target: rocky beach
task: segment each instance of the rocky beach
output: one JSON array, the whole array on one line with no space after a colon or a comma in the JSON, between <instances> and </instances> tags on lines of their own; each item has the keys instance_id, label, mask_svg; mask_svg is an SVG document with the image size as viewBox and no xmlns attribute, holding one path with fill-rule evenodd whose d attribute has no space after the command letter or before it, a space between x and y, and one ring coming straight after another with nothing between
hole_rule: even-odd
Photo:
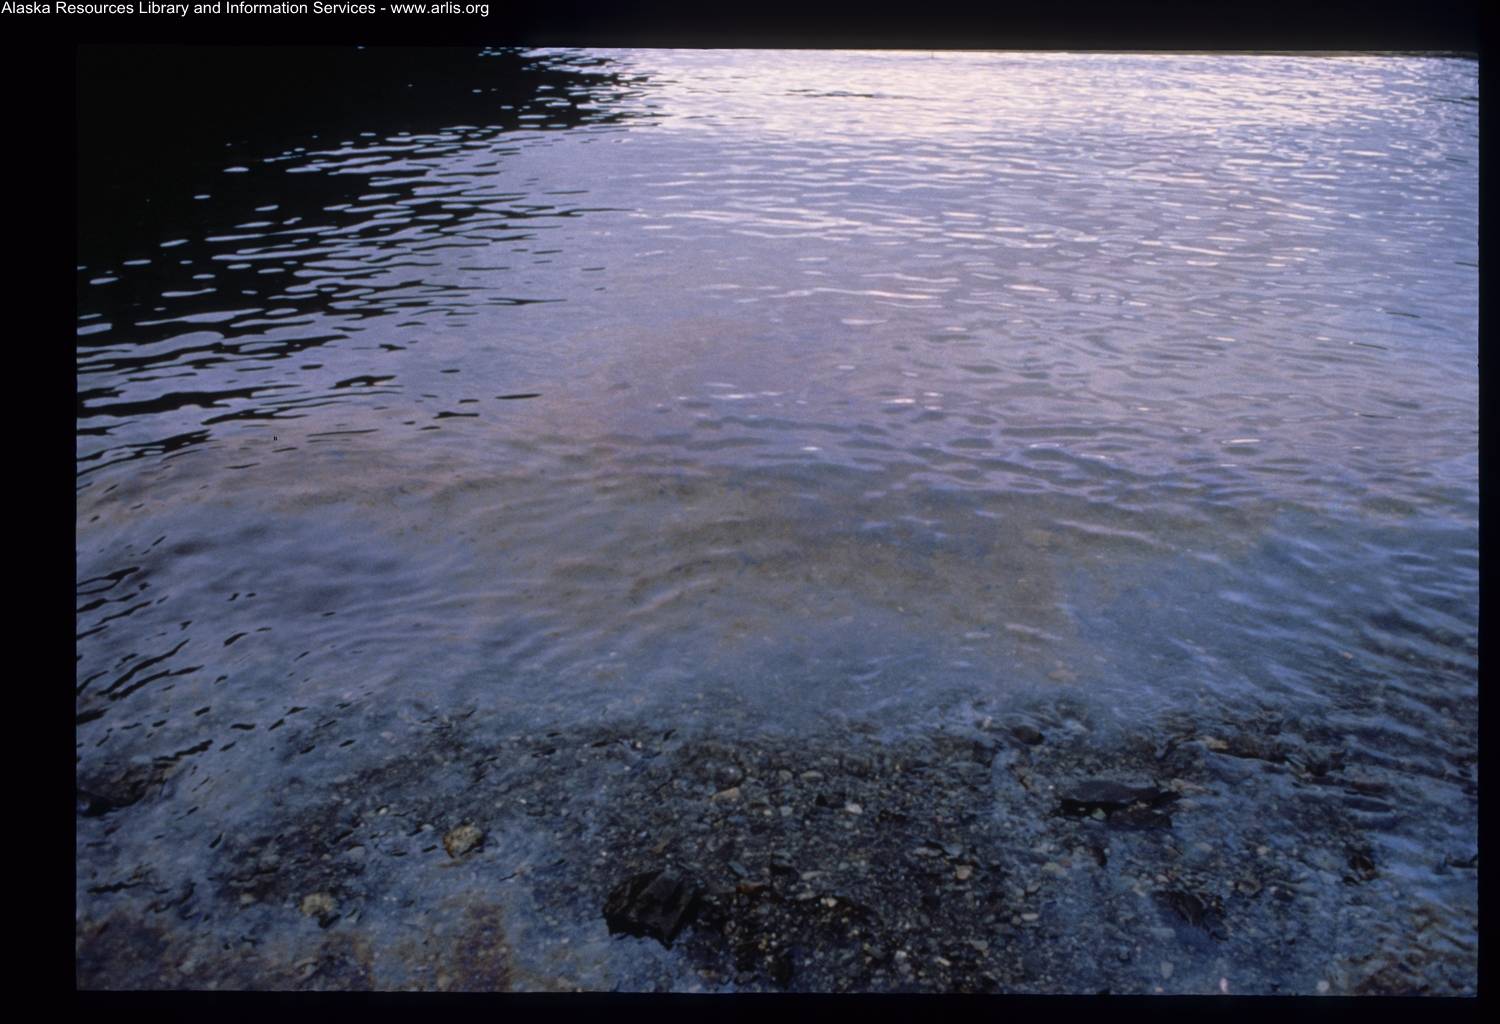
<instances>
[{"instance_id":1,"label":"rocky beach","mask_svg":"<svg viewBox=\"0 0 1500 1024\"><path fill-rule=\"evenodd\" d=\"M890 740L853 727L818 735L725 739L648 725L483 739L470 717L432 718L400 754L351 760L329 789L299 787L294 773L249 820L194 849L163 837L171 862L130 841L147 819L206 836L191 816L192 759L80 778L78 980L81 988L201 988L382 990L1472 994L1474 981L1477 846L1422 849L1411 792L1440 790L1457 815L1476 807L1473 744L1459 744L1446 765L1382 763L1352 754L1340 737L1271 713L1244 721L1194 722L1186 715L1122 736L1063 698L1021 714ZM288 770L320 731L313 720L286 726L276 747Z\"/></svg>"}]
</instances>

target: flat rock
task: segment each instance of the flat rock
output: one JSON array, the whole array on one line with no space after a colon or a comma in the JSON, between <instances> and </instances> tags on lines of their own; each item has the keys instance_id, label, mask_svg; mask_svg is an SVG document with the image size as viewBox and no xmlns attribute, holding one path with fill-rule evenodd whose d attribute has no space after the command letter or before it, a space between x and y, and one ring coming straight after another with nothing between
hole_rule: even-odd
<instances>
[{"instance_id":1,"label":"flat rock","mask_svg":"<svg viewBox=\"0 0 1500 1024\"><path fill-rule=\"evenodd\" d=\"M698 909L701 893L698 887L690 881L666 870L644 872L633 876L616 887L610 894L602 910L611 934L621 933L653 938L670 948L672 942L683 927L692 920Z\"/></svg>"},{"instance_id":2,"label":"flat rock","mask_svg":"<svg viewBox=\"0 0 1500 1024\"><path fill-rule=\"evenodd\" d=\"M1086 780L1064 788L1060 791L1061 809L1065 814L1086 815L1100 809L1107 814L1137 805L1155 807L1177 798L1177 794L1169 790L1163 790L1153 787L1135 787L1108 780Z\"/></svg>"}]
</instances>

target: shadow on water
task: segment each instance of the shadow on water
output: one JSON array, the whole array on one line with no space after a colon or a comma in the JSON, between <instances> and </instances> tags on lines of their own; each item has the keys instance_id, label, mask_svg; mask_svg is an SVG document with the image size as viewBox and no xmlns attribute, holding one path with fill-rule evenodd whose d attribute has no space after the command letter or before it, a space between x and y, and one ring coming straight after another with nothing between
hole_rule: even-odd
<instances>
[{"instance_id":1,"label":"shadow on water","mask_svg":"<svg viewBox=\"0 0 1500 1024\"><path fill-rule=\"evenodd\" d=\"M281 368L274 383L188 390L121 386L171 378L234 384L278 361L311 354L360 330L360 322L381 316L468 315L476 309L562 300L555 296L497 294L467 284L424 280L422 252L529 242L562 221L589 213L579 191L556 195L499 189L492 173L520 148L559 130L608 130L631 119L620 103L644 86L596 56L443 49L94 48L85 47L77 60L79 438L113 438L125 421L137 428L154 414L192 407L221 411L201 423L274 418L291 406L328 404L357 379L326 386L302 373L322 367ZM181 428L160 437L79 446L80 475L210 434ZM454 155L474 158L459 176L450 172ZM172 104L149 101L170 93Z\"/></svg>"},{"instance_id":2,"label":"shadow on water","mask_svg":"<svg viewBox=\"0 0 1500 1024\"><path fill-rule=\"evenodd\" d=\"M620 74L601 56L435 48L216 47L82 47L77 61L77 128L79 240L81 262L108 263L177 230L203 229L203 208L192 195L211 191L217 209L284 193L284 184L255 174L226 179L221 172L240 161L267 162L312 142L322 146L378 136L443 132L459 125L493 134L522 129L548 131L617 123L626 118L617 101L644 85L640 79ZM295 202L305 208L357 194L358 181L297 180Z\"/></svg>"}]
</instances>

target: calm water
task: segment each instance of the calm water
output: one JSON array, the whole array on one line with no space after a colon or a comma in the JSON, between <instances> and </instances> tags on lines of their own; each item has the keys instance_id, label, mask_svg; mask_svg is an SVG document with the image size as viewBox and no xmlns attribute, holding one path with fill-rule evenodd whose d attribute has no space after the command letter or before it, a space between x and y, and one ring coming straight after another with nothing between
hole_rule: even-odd
<instances>
[{"instance_id":1,"label":"calm water","mask_svg":"<svg viewBox=\"0 0 1500 1024\"><path fill-rule=\"evenodd\" d=\"M530 727L640 715L730 729L797 729L831 718L874 719L891 729L1063 689L1105 708L1123 726L1166 709L1280 708L1339 728L1364 755L1441 777L1453 738L1477 735L1477 64L1443 59L941 53L455 52L444 102L373 102L329 126L295 120L224 138L213 125L183 126L170 163L144 178L116 223L82 219L78 274L77 708L80 757L128 760L203 747L199 763L226 795L256 792L272 724L294 712L331 719L355 743L419 715L467 708Z\"/></svg>"}]
</instances>

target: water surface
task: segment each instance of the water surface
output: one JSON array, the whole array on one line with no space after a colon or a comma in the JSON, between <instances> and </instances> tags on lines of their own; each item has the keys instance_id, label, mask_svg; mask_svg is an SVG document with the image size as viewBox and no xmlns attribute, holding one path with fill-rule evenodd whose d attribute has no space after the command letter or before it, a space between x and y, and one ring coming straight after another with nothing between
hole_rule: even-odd
<instances>
[{"instance_id":1,"label":"water surface","mask_svg":"<svg viewBox=\"0 0 1500 1024\"><path fill-rule=\"evenodd\" d=\"M1477 65L1427 58L926 53L454 51L417 101L399 98L402 68L376 70L390 95L337 119L293 112L220 137L213 125L182 125L166 163L118 194L89 184L80 229L77 359L78 745L83 762L186 754L225 803L259 791L276 724L298 714L328 720L330 736L296 770L335 773L347 753L428 714L476 710L499 731L645 717L709 730L794 732L834 720L872 720L893 731L1064 690L1124 729L1172 708L1211 714L1270 707L1338 729L1362 758L1435 780L1470 779L1477 732ZM1414 836L1471 842L1473 809L1434 790Z\"/></svg>"}]
</instances>

